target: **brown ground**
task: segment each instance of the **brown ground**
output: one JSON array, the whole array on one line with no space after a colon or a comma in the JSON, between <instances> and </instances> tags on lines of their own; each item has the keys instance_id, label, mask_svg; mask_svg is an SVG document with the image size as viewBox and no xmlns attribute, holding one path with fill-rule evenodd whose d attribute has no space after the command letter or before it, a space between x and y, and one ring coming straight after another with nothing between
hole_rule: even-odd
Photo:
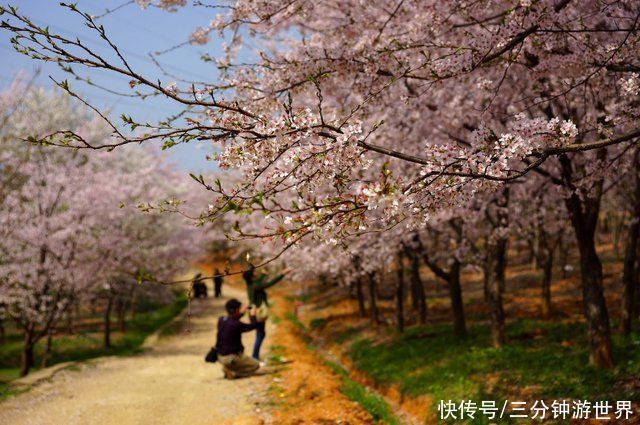
<instances>
[{"instance_id":1,"label":"brown ground","mask_svg":"<svg viewBox=\"0 0 640 425\"><path fill-rule=\"evenodd\" d=\"M369 414L362 409L357 403L350 400L341 393L339 379L306 344L292 322L284 319L285 313L294 311L293 305L284 298L284 294L290 292L292 284L272 290L273 309L272 313L280 319L275 329L274 340L281 347L278 351L290 363L274 378L270 391L275 402L272 423L280 425L307 424L336 424L353 425L374 423Z\"/></svg>"}]
</instances>

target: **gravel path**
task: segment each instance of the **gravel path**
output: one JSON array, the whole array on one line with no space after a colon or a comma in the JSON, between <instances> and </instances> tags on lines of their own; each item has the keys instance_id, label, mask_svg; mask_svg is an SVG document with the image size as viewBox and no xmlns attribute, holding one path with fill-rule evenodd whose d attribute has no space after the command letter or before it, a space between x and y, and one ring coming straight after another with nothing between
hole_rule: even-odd
<instances>
[{"instance_id":1,"label":"gravel path","mask_svg":"<svg viewBox=\"0 0 640 425\"><path fill-rule=\"evenodd\" d=\"M209 425L244 424L250 425L263 423L257 412L257 403L264 395L267 377L263 376L225 382L219 363L212 365L204 362L203 357L214 341L216 318L223 313L223 305L226 299L216 300L209 298L205 300L193 300L190 331L158 340L141 355L129 357L109 357L58 372L29 391L0 404L0 424L42 424L53 425L94 424L109 425L150 424L157 425L170 424ZM225 295L245 299L242 291L225 286ZM253 345L254 333L245 334L244 343L248 350ZM268 339L263 346L270 345Z\"/></svg>"}]
</instances>

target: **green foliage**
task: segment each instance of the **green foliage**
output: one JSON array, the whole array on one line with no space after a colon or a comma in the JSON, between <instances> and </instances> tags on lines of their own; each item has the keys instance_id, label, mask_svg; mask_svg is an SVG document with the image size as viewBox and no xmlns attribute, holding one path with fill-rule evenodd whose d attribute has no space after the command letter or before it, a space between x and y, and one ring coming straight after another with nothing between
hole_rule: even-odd
<instances>
[{"instance_id":1,"label":"green foliage","mask_svg":"<svg viewBox=\"0 0 640 425\"><path fill-rule=\"evenodd\" d=\"M57 336L53 339L52 352L48 362L49 366L62 362L73 361L80 361L107 355L129 355L137 353L147 336L168 322L185 308L187 301L185 296L181 295L171 304L145 313L141 313L127 323L127 332L113 339L113 347L105 350L102 346L102 335L99 330L72 335ZM16 378L21 356L22 340L18 334L8 335L6 342L0 345L0 399L7 390L6 383ZM44 339L35 346L35 364L39 366L44 350Z\"/></svg>"},{"instance_id":2,"label":"green foliage","mask_svg":"<svg viewBox=\"0 0 640 425\"><path fill-rule=\"evenodd\" d=\"M634 335L630 340L619 336L614 337L614 355L618 366L611 370L599 370L589 367L585 325L581 323L552 323L533 320L520 320L507 326L508 345L499 349L491 347L489 330L485 325L470 328L468 337L463 339L453 336L448 325L429 328L414 327L391 342L375 345L370 339L360 338L351 343L349 353L358 368L367 372L379 384L398 384L402 392L410 396L431 395L436 405L439 400L504 400L507 395L517 393L526 388L538 397L553 399L566 398L579 398L591 400L638 399L640 393L630 394L619 385L621 379L640 374L640 336Z\"/></svg>"}]
</instances>

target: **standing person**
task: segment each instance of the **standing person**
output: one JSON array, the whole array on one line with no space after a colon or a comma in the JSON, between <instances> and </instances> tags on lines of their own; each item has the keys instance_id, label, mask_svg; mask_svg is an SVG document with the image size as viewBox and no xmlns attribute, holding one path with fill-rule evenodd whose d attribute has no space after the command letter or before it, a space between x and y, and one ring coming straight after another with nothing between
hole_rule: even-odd
<instances>
[{"instance_id":1,"label":"standing person","mask_svg":"<svg viewBox=\"0 0 640 425\"><path fill-rule=\"evenodd\" d=\"M252 355L254 359L259 360L260 353L260 349L266 335L266 321L268 318L268 310L269 304L266 289L274 285L284 278L284 274L279 275L273 279L269 280L267 275L263 273L254 278L255 270L255 266L250 266L252 267L243 273L243 277L246 283L248 296L250 305L257 307L257 317L256 338Z\"/></svg>"},{"instance_id":2,"label":"standing person","mask_svg":"<svg viewBox=\"0 0 640 425\"><path fill-rule=\"evenodd\" d=\"M221 289L223 282L223 278L221 274L220 273L219 269L216 268L214 274L214 279L213 277L214 285L214 294L215 298L219 298L221 295Z\"/></svg>"},{"instance_id":3,"label":"standing person","mask_svg":"<svg viewBox=\"0 0 640 425\"><path fill-rule=\"evenodd\" d=\"M197 273L194 278L192 282L192 286L193 292L195 298L207 298L207 288L202 279L202 275L201 273Z\"/></svg>"},{"instance_id":4,"label":"standing person","mask_svg":"<svg viewBox=\"0 0 640 425\"><path fill-rule=\"evenodd\" d=\"M251 331L257 328L256 313L256 308L252 306L249 310L250 323L245 323L240 320L247 310L246 308L242 309L242 303L234 298L226 302L225 307L228 316L219 317L217 328L217 337L216 350L218 354L218 360L223 366L224 375L225 379L232 379L249 376L253 375L260 367L260 363L256 360L244 354L244 348L241 337L243 333Z\"/></svg>"}]
</instances>

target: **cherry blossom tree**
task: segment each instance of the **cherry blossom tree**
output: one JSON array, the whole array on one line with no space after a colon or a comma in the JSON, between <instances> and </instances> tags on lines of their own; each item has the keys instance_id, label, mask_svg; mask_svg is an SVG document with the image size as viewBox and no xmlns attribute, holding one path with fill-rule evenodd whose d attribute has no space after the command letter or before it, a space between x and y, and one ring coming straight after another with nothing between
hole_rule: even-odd
<instances>
[{"instance_id":1,"label":"cherry blossom tree","mask_svg":"<svg viewBox=\"0 0 640 425\"><path fill-rule=\"evenodd\" d=\"M167 146L199 140L219 143L217 160L222 168L238 168L243 175L239 184L199 180L214 200L200 218L211 221L231 212L245 214L264 213L268 222L259 233L236 225L237 236L279 240L281 252L309 238L318 241L349 241L367 232L383 232L401 223L419 231L437 210L463 207L481 193L496 194L493 209L495 225L488 242L488 287L498 332L500 327L500 290L505 265L506 237L494 237L506 225L510 182L525 180L534 173L545 176L561 187L580 250L585 314L588 321L591 363L600 367L611 367L610 326L602 289L602 274L594 243L601 189L616 156L626 156L638 137L638 21L640 13L633 1L524 0L517 2L412 1L382 2L281 0L265 2L238 0L212 9L227 11L215 17L208 27L196 29L189 42L204 44L215 31L230 39L225 58L217 58L220 80L211 82L162 81L138 73L110 40L107 30L76 6L62 4L94 30L111 50L110 58L95 52L82 41L50 32L11 7L0 9L5 17L0 27L12 33L15 49L37 60L55 61L80 81L87 81L89 72L111 72L129 81L134 97L164 96L184 106L182 120L145 123L123 116L124 125L138 129L134 134L111 122L112 138L96 143L77 131L54 131L34 139L41 143L92 149L109 149L128 144L160 140ZM258 58L247 62L236 59L248 40L261 46ZM139 1L140 5L173 10L185 1ZM67 81L56 83L74 96L79 96Z\"/></svg>"},{"instance_id":2,"label":"cherry blossom tree","mask_svg":"<svg viewBox=\"0 0 640 425\"><path fill-rule=\"evenodd\" d=\"M28 89L18 82L2 95L2 114L5 122L2 128L0 149L2 185L0 202L0 302L3 317L13 319L25 334L20 375L25 375L34 364L34 346L42 338L47 337L47 352L57 323L69 314L72 305L97 289L107 289L110 294L126 276L135 283L137 271L140 278L168 279L184 265L184 260L197 253L202 232L181 215L142 213L137 210L146 208L142 200L158 200L171 195L170 186L174 196L185 195L171 173L166 173L158 163L160 159L142 151L89 155L84 151L62 150L44 146L32 146L20 142L20 138L42 134L61 128L70 128L90 140L105 138L108 134L102 121L91 117L90 110L76 105L68 97L38 89ZM161 202L170 208L175 201L170 198ZM164 180L166 184L164 188L156 182Z\"/></svg>"}]
</instances>

